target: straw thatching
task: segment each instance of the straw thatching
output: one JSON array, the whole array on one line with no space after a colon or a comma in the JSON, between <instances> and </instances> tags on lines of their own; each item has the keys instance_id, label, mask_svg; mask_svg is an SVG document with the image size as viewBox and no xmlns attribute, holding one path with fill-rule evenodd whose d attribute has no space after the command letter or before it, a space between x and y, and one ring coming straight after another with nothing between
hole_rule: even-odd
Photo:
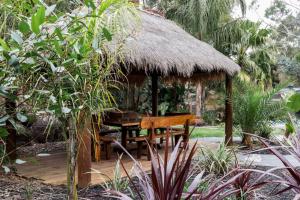
<instances>
[{"instance_id":1,"label":"straw thatching","mask_svg":"<svg viewBox=\"0 0 300 200\"><path fill-rule=\"evenodd\" d=\"M155 72L160 74L163 76L168 76L197 79L196 74L200 75L202 80L207 74L207 77L215 75L224 77L224 73L231 76L239 72L240 67L229 58L224 55L205 42L200 41L189 34L173 22L157 15L143 11L140 11L141 23L141 28L134 34L127 38L125 43L121 50L123 58L128 70L136 72L142 72L148 74Z\"/></svg>"}]
</instances>

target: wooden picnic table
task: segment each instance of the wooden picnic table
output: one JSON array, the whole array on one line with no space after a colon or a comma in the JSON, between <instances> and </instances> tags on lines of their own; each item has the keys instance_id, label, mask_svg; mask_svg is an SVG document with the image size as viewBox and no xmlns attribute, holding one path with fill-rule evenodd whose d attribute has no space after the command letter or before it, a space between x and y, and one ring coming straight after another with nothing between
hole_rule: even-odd
<instances>
[{"instance_id":1,"label":"wooden picnic table","mask_svg":"<svg viewBox=\"0 0 300 200\"><path fill-rule=\"evenodd\" d=\"M129 121L125 119L126 120L110 120L108 119L103 122L104 125L112 126L121 128L121 142L122 146L126 149L127 139L128 129L131 128L137 127L137 129L140 125L140 121L138 120L131 120Z\"/></svg>"}]
</instances>

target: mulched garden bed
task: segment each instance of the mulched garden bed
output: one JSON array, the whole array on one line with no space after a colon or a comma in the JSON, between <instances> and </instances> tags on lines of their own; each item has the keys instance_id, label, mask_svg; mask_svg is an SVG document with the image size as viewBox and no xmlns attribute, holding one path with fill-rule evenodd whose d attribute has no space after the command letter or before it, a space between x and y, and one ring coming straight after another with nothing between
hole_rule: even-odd
<instances>
[{"instance_id":1,"label":"mulched garden bed","mask_svg":"<svg viewBox=\"0 0 300 200\"><path fill-rule=\"evenodd\" d=\"M5 175L1 174L0 177L0 199L10 200L29 199L46 200L50 199L57 200L61 200L66 199L67 189L65 186L55 186L43 183L38 180L34 179L23 178L13 174L9 175ZM293 199L294 195L292 191L288 191L279 195L271 196L271 193L278 190L284 188L281 186L279 187L275 184L269 184L264 187L256 195L260 197L256 199L288 200ZM79 191L79 199L89 199L94 200L111 199L113 198L105 197L103 195L104 188L100 185L96 185ZM257 169L265 171L271 168L268 167L254 167ZM251 180L255 180L261 175L256 173L252 176ZM278 170L274 173L279 176L282 171L281 171ZM128 193L128 189L123 192ZM270 178L268 176L265 180ZM135 179L132 180L136 181Z\"/></svg>"},{"instance_id":2,"label":"mulched garden bed","mask_svg":"<svg viewBox=\"0 0 300 200\"><path fill-rule=\"evenodd\" d=\"M60 142L55 142L39 143L35 143L29 146L23 146L18 148L17 150L17 154L20 156L34 156L40 153L54 153L59 152L66 151L66 144L68 144L64 141Z\"/></svg>"},{"instance_id":3,"label":"mulched garden bed","mask_svg":"<svg viewBox=\"0 0 300 200\"><path fill-rule=\"evenodd\" d=\"M244 146L240 143L237 143L236 146L238 146L238 151L239 153L250 154L272 154L270 150L266 149L267 148L260 143L261 142L255 141L254 140L252 149L248 149L250 148ZM269 141L270 146L272 146L272 148L276 148L282 155L289 155L291 154L276 141Z\"/></svg>"}]
</instances>

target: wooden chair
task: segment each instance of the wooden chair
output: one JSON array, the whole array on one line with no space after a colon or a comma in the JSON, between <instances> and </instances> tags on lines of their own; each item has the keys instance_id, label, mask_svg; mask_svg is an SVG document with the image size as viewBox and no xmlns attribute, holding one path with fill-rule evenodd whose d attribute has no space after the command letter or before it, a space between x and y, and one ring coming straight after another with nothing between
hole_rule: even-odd
<instances>
[{"instance_id":1,"label":"wooden chair","mask_svg":"<svg viewBox=\"0 0 300 200\"><path fill-rule=\"evenodd\" d=\"M142 149L143 143L148 142L150 146L150 148L154 148L156 144L156 139L161 138L168 138L174 136L175 140L175 145L176 145L180 137L183 137L183 146L184 144L185 146L188 141L189 137L189 125L190 125L192 121L196 119L197 118L193 115L188 114L188 115L169 116L163 117L143 117L140 125L141 129L147 129L149 133L147 136L143 136L128 138L128 139L136 142L137 144L137 157L140 158L142 154ZM177 126L180 125L184 125L184 131L171 131L171 127L173 126ZM155 130L160 128L166 128L166 132L164 133L157 134ZM149 160L150 160L150 156L149 152L147 153L148 159Z\"/></svg>"},{"instance_id":2,"label":"wooden chair","mask_svg":"<svg viewBox=\"0 0 300 200\"><path fill-rule=\"evenodd\" d=\"M114 133L118 133L121 131L118 129L101 129L98 123L97 116L93 116L92 121L92 133L93 131L92 138L92 160L96 162L99 162L101 159L101 150L103 150L105 159L108 160L111 158L112 148L112 143L118 139L114 136L111 135Z\"/></svg>"},{"instance_id":3,"label":"wooden chair","mask_svg":"<svg viewBox=\"0 0 300 200\"><path fill-rule=\"evenodd\" d=\"M105 136L100 136L100 142L104 143L103 144L103 150L105 154L105 158L106 160L110 160L112 151L112 147L111 144L118 138L116 138L112 136L107 136L107 135Z\"/></svg>"}]
</instances>

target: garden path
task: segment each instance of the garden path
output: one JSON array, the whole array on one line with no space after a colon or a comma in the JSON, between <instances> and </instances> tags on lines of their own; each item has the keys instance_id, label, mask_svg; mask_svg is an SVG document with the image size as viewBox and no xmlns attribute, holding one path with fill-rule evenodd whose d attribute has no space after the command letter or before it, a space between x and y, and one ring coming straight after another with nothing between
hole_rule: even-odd
<instances>
[{"instance_id":1,"label":"garden path","mask_svg":"<svg viewBox=\"0 0 300 200\"><path fill-rule=\"evenodd\" d=\"M66 184L67 176L67 171L66 173L67 165L67 156L66 152L59 152L61 153L50 154L47 156L41 156L26 157L20 158L27 162L15 165L17 169L17 174L24 177L38 179L45 183L56 185ZM111 160L102 160L98 163L94 162L92 164L92 168L100 172L106 176L95 173L92 174L92 184L98 184L102 183L109 178L112 179L114 176L114 171L116 163L117 157L117 153L113 153ZM129 171L132 169L133 161L126 154L122 158L125 168ZM145 171L151 170L151 163L147 159L145 155L139 161L142 165ZM216 148L218 144L214 144L200 141L198 144L210 148ZM159 150L159 152L162 156L163 152L163 149ZM191 139L190 144L192 144L196 141L192 140ZM122 169L122 176L126 175ZM133 151L133 155L135 158L135 151Z\"/></svg>"}]
</instances>

